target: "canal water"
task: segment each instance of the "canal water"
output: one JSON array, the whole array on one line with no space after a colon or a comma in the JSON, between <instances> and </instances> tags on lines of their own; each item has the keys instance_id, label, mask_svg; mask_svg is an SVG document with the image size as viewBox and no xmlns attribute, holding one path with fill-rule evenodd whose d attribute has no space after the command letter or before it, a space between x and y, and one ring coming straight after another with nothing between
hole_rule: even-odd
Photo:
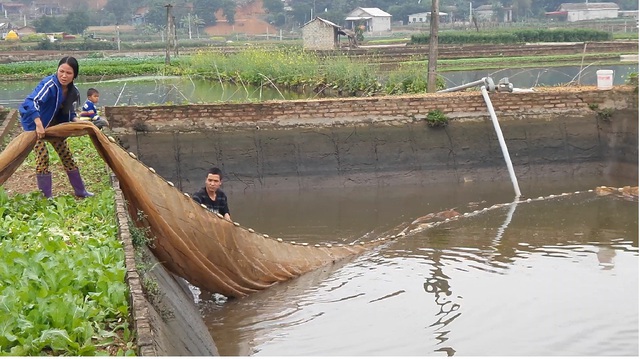
<instances>
[{"instance_id":1,"label":"canal water","mask_svg":"<svg viewBox=\"0 0 640 359\"><path fill-rule=\"evenodd\" d=\"M424 228L355 258L319 270L237 301L218 297L202 297L198 303L221 355L284 356L499 356L638 356L639 329L638 203L611 196L600 196L586 191L600 185L637 185L637 179L578 178L520 182L523 197L533 201L503 206L431 228ZM479 183L469 182L425 186L367 187L354 189L233 193L229 197L233 219L258 231L287 240L348 243L361 238L371 239L396 230L427 214L453 208L462 214L513 201L514 193L510 182ZM541 195L572 193L568 195L538 200Z\"/></svg>"},{"instance_id":2,"label":"canal water","mask_svg":"<svg viewBox=\"0 0 640 359\"><path fill-rule=\"evenodd\" d=\"M176 77L143 77L125 78L95 82L86 82L80 77L76 84L83 95L89 87L96 87L101 93L99 106L200 103L227 102L243 102L254 101L306 99L321 96L312 92L300 93L268 86L260 87L229 84L222 84L218 82ZM589 65L583 67L573 66L534 68L513 68L509 69L444 72L440 74L445 80L446 88L466 84L488 76L493 78L496 83L503 77L507 77L516 88L527 88L539 86L557 86L571 84L596 85L596 71L600 69L610 69L614 71L613 85L623 85L630 74L638 72L638 63L621 64L606 67ZM4 81L0 80L0 105L16 108L33 89L39 81Z\"/></svg>"}]
</instances>

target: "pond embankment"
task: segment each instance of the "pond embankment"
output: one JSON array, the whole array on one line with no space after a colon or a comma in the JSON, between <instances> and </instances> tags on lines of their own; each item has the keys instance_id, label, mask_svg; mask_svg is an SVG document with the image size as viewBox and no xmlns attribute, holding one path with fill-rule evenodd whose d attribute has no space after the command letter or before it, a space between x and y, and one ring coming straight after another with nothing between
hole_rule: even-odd
<instances>
[{"instance_id":1,"label":"pond embankment","mask_svg":"<svg viewBox=\"0 0 640 359\"><path fill-rule=\"evenodd\" d=\"M490 117L487 104L479 91L386 97L287 101L235 104L229 103L174 106L106 107L106 114L120 143L158 173L186 192L192 192L201 185L203 173L214 164L225 170L225 190L229 192L278 188L300 190L319 187L387 186L405 183L420 184L478 181L509 181L506 166ZM599 90L594 87L568 88L537 88L531 93L491 93L490 98L510 153L516 175L520 179L577 178L590 175L623 177L636 184L638 180L638 89L632 86L616 86L610 90ZM194 313L193 300L181 282L158 265L158 296L164 300L147 299L142 313L134 317L148 335L143 343L156 353L215 354L215 345L208 341L206 327ZM425 118L437 109L450 120L445 128L431 128ZM141 295L141 290L132 290L133 294ZM190 342L184 338L198 338Z\"/></svg>"},{"instance_id":2,"label":"pond embankment","mask_svg":"<svg viewBox=\"0 0 640 359\"><path fill-rule=\"evenodd\" d=\"M548 56L574 54L618 53L638 53L638 41L597 41L591 42L516 44L463 44L457 45L439 44L438 49L438 59L447 59L478 58L485 57L490 58L499 57ZM375 63L389 63L407 61L426 60L428 52L428 45L420 45L403 44L395 46L373 47L364 46L359 48L346 50L328 50L317 51L318 54L325 57L346 56L356 59L364 59L368 62ZM7 63L25 61L57 60L64 56L72 55L80 59L100 53L105 57L123 57L164 56L165 49L136 50L121 51L113 50L91 51L71 51L49 50L23 51L0 51L0 63ZM245 49L241 47L219 46L221 47L207 47L207 49L226 54L233 54ZM202 50L202 48L182 48L179 53L186 55L192 54Z\"/></svg>"},{"instance_id":3,"label":"pond embankment","mask_svg":"<svg viewBox=\"0 0 640 359\"><path fill-rule=\"evenodd\" d=\"M126 107L106 107L106 114L122 144L164 177L185 191L192 192L200 186L202 176L207 167L219 165L226 174L225 187L227 191L254 189L301 189L317 187L350 187L354 186L502 180L508 177L502 153L484 99L479 91L382 97L265 102L261 103ZM490 98L504 135L518 179L615 173L623 171L637 178L638 145L637 140L638 117L637 90L630 86L617 86L610 90L599 90L594 87L566 88L537 88L532 93L492 93ZM430 128L425 120L431 111L441 111L450 120L445 128Z\"/></svg>"}]
</instances>

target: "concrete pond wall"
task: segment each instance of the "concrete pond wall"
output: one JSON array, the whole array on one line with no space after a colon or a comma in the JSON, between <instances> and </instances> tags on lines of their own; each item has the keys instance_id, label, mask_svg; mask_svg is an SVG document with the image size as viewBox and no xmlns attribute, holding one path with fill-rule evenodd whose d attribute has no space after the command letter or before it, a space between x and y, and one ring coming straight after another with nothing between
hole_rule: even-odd
<instances>
[{"instance_id":1,"label":"concrete pond wall","mask_svg":"<svg viewBox=\"0 0 640 359\"><path fill-rule=\"evenodd\" d=\"M261 103L128 107L106 107L106 114L120 143L163 176L189 193L200 187L207 168L216 165L225 170L225 191L276 188L301 189L315 187L381 186L402 183L422 184L447 182L508 180L507 169L485 101L479 91L457 93L367 98L265 102ZM490 98L501 127L518 178L563 177L610 174L638 182L638 87L621 86L604 92L593 87L573 88L541 88L532 93L492 93ZM217 350L194 305L193 297L183 280L172 275L158 265L151 273L159 288L153 299L144 295L139 274L133 269L127 279L132 289L132 311L141 355L217 355ZM450 123L444 128L430 128L424 118L433 110L443 111ZM128 254L128 269L136 264L131 247L127 250L125 233L125 250ZM124 206L121 202L118 212L121 225L126 227ZM156 263L151 252L145 252L145 261Z\"/></svg>"},{"instance_id":2,"label":"concrete pond wall","mask_svg":"<svg viewBox=\"0 0 640 359\"><path fill-rule=\"evenodd\" d=\"M121 144L164 177L186 192L192 192L201 186L207 168L216 165L225 171L225 191L276 188L348 187L367 185L381 186L406 183L423 184L438 182L487 181L508 179L507 167L485 102L479 90L464 92L371 98L358 98L268 102L264 103L131 107L106 107L106 113ZM532 93L491 93L490 98L501 127L517 177L523 179L539 177L626 173L637 179L638 147L638 96L634 87L621 86L605 91L592 87L570 88L541 88ZM430 128L424 118L433 110L439 110L449 118L449 125L443 128Z\"/></svg>"}]
</instances>

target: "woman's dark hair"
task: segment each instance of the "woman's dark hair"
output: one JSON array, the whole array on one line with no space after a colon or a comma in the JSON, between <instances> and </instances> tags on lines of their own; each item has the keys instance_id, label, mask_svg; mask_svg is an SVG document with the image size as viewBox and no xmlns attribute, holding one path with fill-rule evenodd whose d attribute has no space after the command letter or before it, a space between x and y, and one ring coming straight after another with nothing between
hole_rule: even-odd
<instances>
[{"instance_id":1,"label":"woman's dark hair","mask_svg":"<svg viewBox=\"0 0 640 359\"><path fill-rule=\"evenodd\" d=\"M70 56L66 56L61 59L58 64L58 69L62 64L66 64L68 65L73 69L74 73L74 79L77 78L79 71L79 66L78 62L74 57Z\"/></svg>"}]
</instances>

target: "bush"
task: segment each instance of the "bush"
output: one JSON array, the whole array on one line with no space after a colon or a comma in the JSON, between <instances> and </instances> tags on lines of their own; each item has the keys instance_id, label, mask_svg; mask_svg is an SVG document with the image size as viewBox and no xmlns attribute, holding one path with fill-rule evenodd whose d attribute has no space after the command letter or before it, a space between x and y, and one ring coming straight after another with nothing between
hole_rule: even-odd
<instances>
[{"instance_id":1,"label":"bush","mask_svg":"<svg viewBox=\"0 0 640 359\"><path fill-rule=\"evenodd\" d=\"M568 42L591 41L611 41L613 37L611 33L603 31L588 29L524 29L508 32L504 31L478 32L444 31L440 34L438 42L441 44L461 44L465 43L474 44L510 44L532 42ZM424 33L411 36L411 44L428 44L430 40L430 33Z\"/></svg>"}]
</instances>

